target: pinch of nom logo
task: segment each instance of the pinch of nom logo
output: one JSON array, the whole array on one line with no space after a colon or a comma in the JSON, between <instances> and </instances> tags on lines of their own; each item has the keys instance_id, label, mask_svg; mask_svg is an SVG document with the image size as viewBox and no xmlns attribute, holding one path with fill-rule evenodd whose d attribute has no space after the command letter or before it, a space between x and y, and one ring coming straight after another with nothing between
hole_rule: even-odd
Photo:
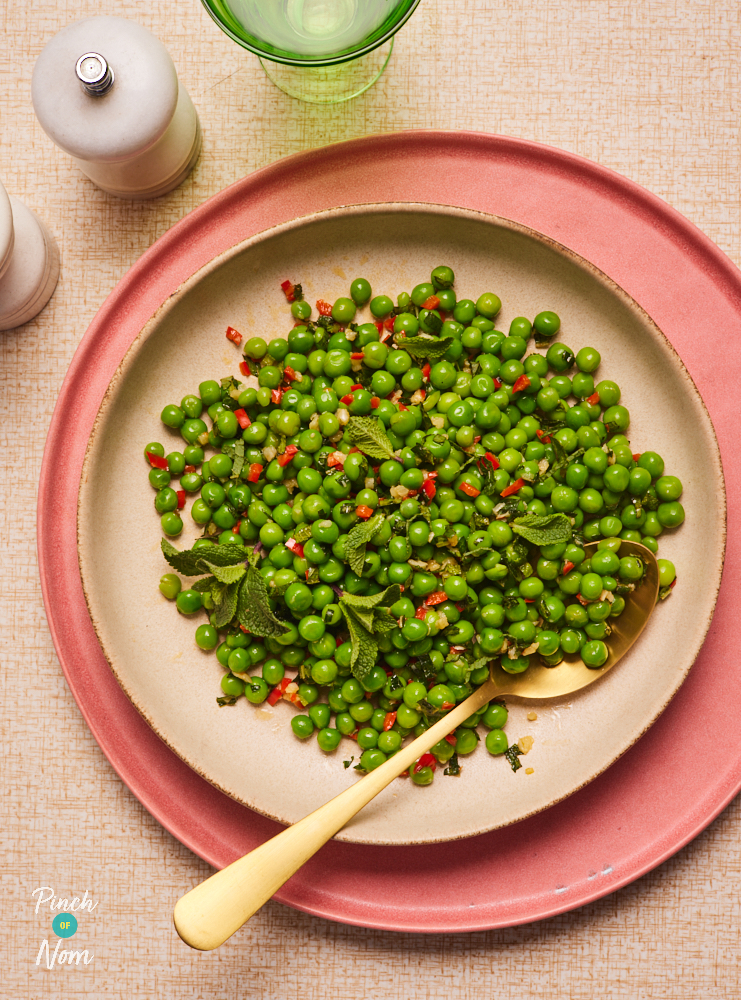
<instances>
[{"instance_id":1,"label":"pinch of nom logo","mask_svg":"<svg viewBox=\"0 0 741 1000\"><path fill-rule=\"evenodd\" d=\"M42 905L49 903L49 907L52 912L57 911L57 915L52 919L52 931L58 938L56 945L52 951L48 938L41 941L35 964L40 967L44 959L47 969L52 969L57 965L88 965L95 957L86 949L81 950L62 948L62 944L76 933L79 922L75 912L85 911L92 913L99 903L89 896L86 889L83 898L74 897L70 900L56 896L52 887L42 886L32 892L32 897L37 897L35 911L37 915Z\"/></svg>"}]
</instances>

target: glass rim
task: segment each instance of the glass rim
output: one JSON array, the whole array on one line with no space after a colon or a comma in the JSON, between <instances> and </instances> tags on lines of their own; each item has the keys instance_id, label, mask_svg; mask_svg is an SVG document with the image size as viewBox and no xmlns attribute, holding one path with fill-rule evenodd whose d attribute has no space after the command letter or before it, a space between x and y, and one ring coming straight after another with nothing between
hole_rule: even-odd
<instances>
[{"instance_id":1,"label":"glass rim","mask_svg":"<svg viewBox=\"0 0 741 1000\"><path fill-rule=\"evenodd\" d=\"M237 34L223 22L213 7L213 0L201 0L202 4L212 19L225 34L238 44L262 59L273 62L300 67L318 67L334 65L354 60L376 49L393 37L412 15L421 0L413 0L409 8L389 30L377 39L366 45L362 45L348 53L342 53L335 56L325 56L317 58L303 58L286 56L249 43Z\"/></svg>"}]
</instances>

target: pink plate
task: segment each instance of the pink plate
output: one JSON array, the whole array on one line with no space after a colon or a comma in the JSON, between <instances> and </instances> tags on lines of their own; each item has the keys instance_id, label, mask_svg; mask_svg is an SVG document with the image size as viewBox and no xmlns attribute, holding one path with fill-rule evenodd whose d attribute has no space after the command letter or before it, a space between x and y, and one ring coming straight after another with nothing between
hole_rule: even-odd
<instances>
[{"instance_id":1,"label":"pink plate","mask_svg":"<svg viewBox=\"0 0 741 1000\"><path fill-rule=\"evenodd\" d=\"M590 902L629 883L665 860L700 832L736 794L741 784L741 733L735 723L741 708L741 673L731 636L734 623L733 598L740 574L735 526L741 477L731 458L738 427L734 394L727 389L741 377L741 350L731 339L741 304L741 274L710 240L664 203L622 177L570 154L525 142L487 135L429 131L372 137L293 156L244 178L191 213L148 250L108 298L85 335L68 372L51 425L41 474L38 519L41 585L52 635L71 690L105 755L141 802L172 834L211 864L221 868L278 831L279 826L228 798L196 774L162 743L126 698L105 661L87 613L79 573L74 512L85 449L103 395L124 354L151 315L190 276L218 254L250 236L295 217L341 205L392 202L448 203L513 219L556 239L606 272L648 312L678 351L706 402L726 464L729 530L726 565L714 620L700 656L673 702L640 742L600 777L559 805L515 825L464 841L419 847L382 847L332 842L282 888L275 898L306 912L358 925L406 931L466 931L508 926L547 917ZM698 734L723 734L712 759L698 744ZM722 357L722 380L715 360Z\"/></svg>"}]
</instances>

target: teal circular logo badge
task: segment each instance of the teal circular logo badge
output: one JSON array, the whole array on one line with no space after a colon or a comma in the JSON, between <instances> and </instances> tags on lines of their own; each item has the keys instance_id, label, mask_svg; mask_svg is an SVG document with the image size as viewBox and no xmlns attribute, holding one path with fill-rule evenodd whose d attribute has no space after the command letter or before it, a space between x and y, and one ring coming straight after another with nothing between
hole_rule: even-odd
<instances>
[{"instance_id":1,"label":"teal circular logo badge","mask_svg":"<svg viewBox=\"0 0 741 1000\"><path fill-rule=\"evenodd\" d=\"M52 929L55 934L62 938L68 938L74 935L78 928L78 922L76 917L70 913L60 913L54 919L52 923Z\"/></svg>"}]
</instances>

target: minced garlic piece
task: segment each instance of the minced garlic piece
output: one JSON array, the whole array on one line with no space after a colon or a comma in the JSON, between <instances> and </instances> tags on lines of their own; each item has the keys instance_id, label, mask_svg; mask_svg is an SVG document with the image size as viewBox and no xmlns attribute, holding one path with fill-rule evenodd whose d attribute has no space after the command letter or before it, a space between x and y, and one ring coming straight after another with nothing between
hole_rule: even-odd
<instances>
[{"instance_id":1,"label":"minced garlic piece","mask_svg":"<svg viewBox=\"0 0 741 1000\"><path fill-rule=\"evenodd\" d=\"M526 768L525 771L525 773L529 775L535 772L533 768Z\"/></svg>"},{"instance_id":2,"label":"minced garlic piece","mask_svg":"<svg viewBox=\"0 0 741 1000\"><path fill-rule=\"evenodd\" d=\"M439 429L443 428L445 424L445 416L431 416L430 419L433 426Z\"/></svg>"},{"instance_id":3,"label":"minced garlic piece","mask_svg":"<svg viewBox=\"0 0 741 1000\"><path fill-rule=\"evenodd\" d=\"M531 749L534 742L534 738L528 735L523 737L518 740L518 744L523 754L527 754Z\"/></svg>"},{"instance_id":4,"label":"minced garlic piece","mask_svg":"<svg viewBox=\"0 0 741 1000\"><path fill-rule=\"evenodd\" d=\"M277 451L275 447L270 446L263 449L263 455L268 462L272 461L277 456Z\"/></svg>"},{"instance_id":5,"label":"minced garlic piece","mask_svg":"<svg viewBox=\"0 0 741 1000\"><path fill-rule=\"evenodd\" d=\"M549 466L549 461L543 457L538 463L539 474L544 474L548 470Z\"/></svg>"},{"instance_id":6,"label":"minced garlic piece","mask_svg":"<svg viewBox=\"0 0 741 1000\"><path fill-rule=\"evenodd\" d=\"M345 408L339 407L335 414L340 425L344 426L349 422L350 416L349 411Z\"/></svg>"},{"instance_id":7,"label":"minced garlic piece","mask_svg":"<svg viewBox=\"0 0 741 1000\"><path fill-rule=\"evenodd\" d=\"M397 500L403 500L407 498L410 493L409 489L401 485L395 485L390 488L390 493L393 498Z\"/></svg>"},{"instance_id":8,"label":"minced garlic piece","mask_svg":"<svg viewBox=\"0 0 741 1000\"><path fill-rule=\"evenodd\" d=\"M411 405L417 405L423 402L425 398L425 394L423 390L417 390L411 397L410 401Z\"/></svg>"},{"instance_id":9,"label":"minced garlic piece","mask_svg":"<svg viewBox=\"0 0 741 1000\"><path fill-rule=\"evenodd\" d=\"M538 650L539 646L539 642L534 642L522 651L522 655L525 656L530 655L534 653Z\"/></svg>"},{"instance_id":10,"label":"minced garlic piece","mask_svg":"<svg viewBox=\"0 0 741 1000\"><path fill-rule=\"evenodd\" d=\"M537 714L535 711L531 711L527 713L527 720L529 721L533 721L537 720Z\"/></svg>"}]
</instances>

